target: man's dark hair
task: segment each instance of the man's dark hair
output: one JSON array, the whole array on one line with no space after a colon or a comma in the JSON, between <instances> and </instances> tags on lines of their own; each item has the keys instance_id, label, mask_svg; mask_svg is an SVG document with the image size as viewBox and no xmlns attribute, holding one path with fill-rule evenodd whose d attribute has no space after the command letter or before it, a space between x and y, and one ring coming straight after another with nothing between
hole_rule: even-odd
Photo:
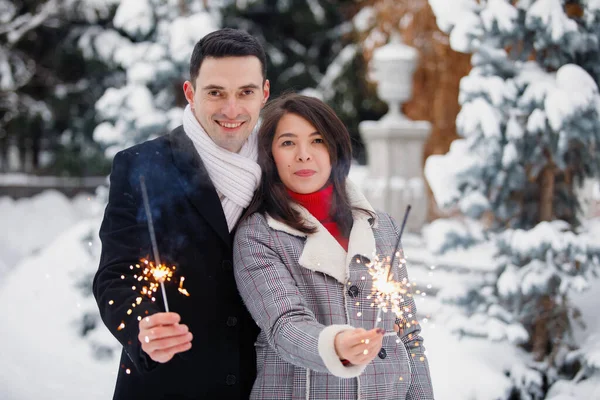
<instances>
[{"instance_id":1,"label":"man's dark hair","mask_svg":"<svg viewBox=\"0 0 600 400\"><path fill-rule=\"evenodd\" d=\"M315 127L318 133L322 136L328 151L332 168L329 181L333 186L333 199L331 207L332 220L337 223L341 233L348 238L353 223L352 210L364 212L373 217L373 213L360 208L353 208L350 203L346 191L346 180L348 176L352 160L352 150L350 136L344 124L338 117L332 108L319 99L292 93L287 93L267 104L262 113L262 120L258 133L258 160L262 173L261 182L242 220L256 212L267 213L273 218L304 233L315 233L317 228L308 224L301 217L291 206L292 199L279 176L272 152L272 145L277 127L282 117L287 114L294 114L304 119Z\"/></svg>"},{"instance_id":2,"label":"man's dark hair","mask_svg":"<svg viewBox=\"0 0 600 400\"><path fill-rule=\"evenodd\" d=\"M196 82L202 62L207 57L221 58L234 56L238 57L249 56L254 56L258 58L262 67L263 82L266 78L266 55L264 49L257 39L245 31L229 28L225 28L213 32L203 37L195 46L193 50L190 62L190 75L191 81L194 86Z\"/></svg>"}]
</instances>

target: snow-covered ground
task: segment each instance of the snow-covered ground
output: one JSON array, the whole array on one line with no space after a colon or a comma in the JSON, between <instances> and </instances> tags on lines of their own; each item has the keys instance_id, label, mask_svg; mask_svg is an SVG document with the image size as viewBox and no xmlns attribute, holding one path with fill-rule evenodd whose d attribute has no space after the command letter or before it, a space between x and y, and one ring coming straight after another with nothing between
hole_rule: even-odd
<instances>
[{"instance_id":1,"label":"snow-covered ground","mask_svg":"<svg viewBox=\"0 0 600 400\"><path fill-rule=\"evenodd\" d=\"M94 321L99 316L91 292L91 280L98 263L100 246L97 234L102 216L104 196L83 196L70 200L55 191L47 191L33 198L16 201L0 197L0 220L5 228L0 232L0 315L0 395L2 400L61 399L111 399L118 364L118 344L102 324L83 337L81 333L85 314L88 321ZM503 372L522 361L522 354L512 345L471 338L459 338L449 332L449 320L456 311L431 295L417 300L437 400L492 400L502 396L511 384ZM431 285L431 291L456 288L490 266L493 249L481 245L468 251L455 251L439 259L426 249L434 244L435 232L425 231L431 243L425 244L420 236L406 236L405 249L409 264L409 275L421 286ZM591 290L574 298L589 324L588 331L578 333L582 343L591 339L590 332L600 332L600 320L598 314L600 283L595 281ZM600 393L600 382L590 382L586 393ZM464 267L457 272L443 266Z\"/></svg>"}]
</instances>

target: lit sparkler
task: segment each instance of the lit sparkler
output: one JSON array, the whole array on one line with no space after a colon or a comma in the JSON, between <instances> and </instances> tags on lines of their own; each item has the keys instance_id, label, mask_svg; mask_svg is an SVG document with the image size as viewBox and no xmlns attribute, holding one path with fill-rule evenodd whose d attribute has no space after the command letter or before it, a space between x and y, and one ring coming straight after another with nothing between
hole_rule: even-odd
<instances>
[{"instance_id":1,"label":"lit sparkler","mask_svg":"<svg viewBox=\"0 0 600 400\"><path fill-rule=\"evenodd\" d=\"M144 176L140 176L140 181L142 192L143 201L148 222L149 233L150 235L153 252L154 253L155 267L151 271L153 277L160 285L164 304L166 312L169 312L169 308L164 285L165 278L170 278L168 271L170 271L167 267L161 264L157 244L154 228L145 182Z\"/></svg>"},{"instance_id":2,"label":"lit sparkler","mask_svg":"<svg viewBox=\"0 0 600 400\"><path fill-rule=\"evenodd\" d=\"M160 262L156 238L151 214L146 186L144 177L141 175L140 180L144 205L148 221L148 226L155 262L149 260L144 258L138 263L129 267L131 271L140 270L132 276L140 284L131 286L133 291L138 291L142 296L138 296L127 311L127 315L131 315L135 307L141 304L142 300L143 295L155 302L155 294L160 286L161 290L165 309L168 313L169 309L164 282L171 281L176 270L176 266L169 266ZM180 281L178 291L187 297L191 294L183 287L184 277L180 277ZM123 320L117 329L119 331L125 328L125 323ZM115 300L109 300L109 305L113 305ZM142 317L138 315L137 320L141 321ZM122 280L126 279L125 275L121 275Z\"/></svg>"},{"instance_id":3,"label":"lit sparkler","mask_svg":"<svg viewBox=\"0 0 600 400\"><path fill-rule=\"evenodd\" d=\"M408 204L404 217L396 244L391 259L388 256L381 260L377 256L369 265L369 272L373 279L372 294L366 298L373 300L372 306L378 306L378 311L375 323L375 328L381 320L381 313L390 311L394 313L399 320L406 320L405 316L410 315L411 311L406 307L402 309L402 305L405 301L405 297L411 297L412 295L410 290L411 284L406 278L399 282L392 279L393 275L392 270L396 256L400 256L400 252L398 249L411 207ZM403 256L399 263L404 264L406 261ZM406 324L410 326L410 322Z\"/></svg>"}]
</instances>

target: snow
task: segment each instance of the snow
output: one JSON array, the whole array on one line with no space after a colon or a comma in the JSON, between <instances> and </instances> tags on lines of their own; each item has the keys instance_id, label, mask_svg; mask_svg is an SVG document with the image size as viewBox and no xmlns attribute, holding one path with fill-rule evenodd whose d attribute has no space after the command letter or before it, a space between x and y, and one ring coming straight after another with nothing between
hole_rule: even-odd
<instances>
[{"instance_id":1,"label":"snow","mask_svg":"<svg viewBox=\"0 0 600 400\"><path fill-rule=\"evenodd\" d=\"M527 10L526 21L526 27L531 28L538 24L544 26L549 30L549 34L553 42L557 43L568 33L577 33L577 24L574 20L567 17L563 10L563 3L559 0L538 0Z\"/></svg>"},{"instance_id":2,"label":"snow","mask_svg":"<svg viewBox=\"0 0 600 400\"><path fill-rule=\"evenodd\" d=\"M82 315L82 311L96 307L92 297L74 288L75 281L96 268L97 260L91 257L79 244L82 236L97 230L99 219L82 221L52 242L39 254L26 258L8 277L0 292L0 301L9 307L0 308L0 337L5 345L0 347L0 358L2 362L2 371L0 375L0 391L3 399L106 399L111 397L118 364L113 360L97 361L92 356L90 344L77 334L77 324ZM110 335L107 329L101 328L106 336Z\"/></svg>"},{"instance_id":3,"label":"snow","mask_svg":"<svg viewBox=\"0 0 600 400\"><path fill-rule=\"evenodd\" d=\"M508 142L504 148L504 150L502 158L502 164L505 169L506 169L518 162L518 151L516 145L512 142Z\"/></svg>"},{"instance_id":4,"label":"snow","mask_svg":"<svg viewBox=\"0 0 600 400\"><path fill-rule=\"evenodd\" d=\"M466 11L458 16L457 25L452 30L450 34L450 44L452 49L458 52L468 53L478 46L478 39L484 34L481 24L481 20L479 16L470 11Z\"/></svg>"},{"instance_id":5,"label":"snow","mask_svg":"<svg viewBox=\"0 0 600 400\"><path fill-rule=\"evenodd\" d=\"M152 83L152 81L156 80L156 75L157 71L154 65L149 62L142 61L136 63L127 70L127 80L131 83L135 85L144 85Z\"/></svg>"},{"instance_id":6,"label":"snow","mask_svg":"<svg viewBox=\"0 0 600 400\"><path fill-rule=\"evenodd\" d=\"M460 22L463 17L463 14L477 9L478 5L476 0L455 0L451 2L444 0L429 0L429 4L435 14L437 25L443 32L448 33L456 24Z\"/></svg>"},{"instance_id":7,"label":"snow","mask_svg":"<svg viewBox=\"0 0 600 400\"><path fill-rule=\"evenodd\" d=\"M546 114L543 110L539 109L535 109L529 116L527 120L527 124L526 128L527 132L532 134L543 133L546 131L546 120L547 122Z\"/></svg>"},{"instance_id":8,"label":"snow","mask_svg":"<svg viewBox=\"0 0 600 400\"><path fill-rule=\"evenodd\" d=\"M425 165L424 173L435 198L436 202L442 209L451 206L460 196L459 186L457 182L461 173L477 168L480 162L477 156L470 150L468 141L464 139L457 139L451 143L449 152L445 155L433 155L427 158Z\"/></svg>"},{"instance_id":9,"label":"snow","mask_svg":"<svg viewBox=\"0 0 600 400\"><path fill-rule=\"evenodd\" d=\"M155 26L155 20L152 6L148 0L122 0L116 12L113 22L116 27L121 29L131 36L134 37L143 37L148 35Z\"/></svg>"},{"instance_id":10,"label":"snow","mask_svg":"<svg viewBox=\"0 0 600 400\"><path fill-rule=\"evenodd\" d=\"M470 96L479 93L485 94L489 99L492 105L499 106L504 102L506 97L510 96L507 92L507 88L503 79L498 76L467 75L461 79L460 84L461 97ZM465 100L459 99L461 103Z\"/></svg>"},{"instance_id":11,"label":"snow","mask_svg":"<svg viewBox=\"0 0 600 400\"><path fill-rule=\"evenodd\" d=\"M9 22L13 19L16 14L16 7L13 3L12 1L5 0L1 0L0 3L0 23L5 24Z\"/></svg>"},{"instance_id":12,"label":"snow","mask_svg":"<svg viewBox=\"0 0 600 400\"><path fill-rule=\"evenodd\" d=\"M11 227L0 231L0 249L6 249L7 255L0 254L0 259L12 263L6 267L11 270L15 267L13 263L22 257L37 251L48 245L49 241L81 219L80 207L75 207L73 203L81 201L81 196L72 201L56 190L48 190L38 195L17 202L5 197L0 198L0 220L4 227Z\"/></svg>"},{"instance_id":13,"label":"snow","mask_svg":"<svg viewBox=\"0 0 600 400\"><path fill-rule=\"evenodd\" d=\"M356 45L352 44L345 46L335 58L328 67L324 75L321 79L316 89L305 89L307 92L302 94L311 95L311 90L314 97L317 97L327 102L328 100L332 99L335 94L335 91L333 86L335 82L343 72L349 63L350 64L356 55L357 49Z\"/></svg>"},{"instance_id":14,"label":"snow","mask_svg":"<svg viewBox=\"0 0 600 400\"><path fill-rule=\"evenodd\" d=\"M490 32L495 25L501 32L510 33L516 29L516 22L518 18L518 10L505 0L489 0L485 8L482 10L480 15L486 31Z\"/></svg>"},{"instance_id":15,"label":"snow","mask_svg":"<svg viewBox=\"0 0 600 400\"><path fill-rule=\"evenodd\" d=\"M199 39L212 32L218 29L216 22L210 14L203 12L177 18L170 24L169 33L169 50L174 60L179 63L188 63L194 46Z\"/></svg>"},{"instance_id":16,"label":"snow","mask_svg":"<svg viewBox=\"0 0 600 400\"><path fill-rule=\"evenodd\" d=\"M592 77L582 68L577 65L568 64L561 67L556 74L556 86L549 91L544 103L549 122L553 130L558 131L563 128L565 122L575 117L587 109L591 107L595 108L600 101L600 97L598 91L598 87Z\"/></svg>"},{"instance_id":17,"label":"snow","mask_svg":"<svg viewBox=\"0 0 600 400\"><path fill-rule=\"evenodd\" d=\"M326 18L325 11L321 5L320 4L318 0L307 0L308 5L314 17L316 22L321 24L326 21L325 20Z\"/></svg>"},{"instance_id":18,"label":"snow","mask_svg":"<svg viewBox=\"0 0 600 400\"><path fill-rule=\"evenodd\" d=\"M463 137L477 136L480 132L487 138L495 137L500 137L502 132L500 127L502 120L502 116L497 108L481 97L478 97L464 104L456 119L457 129Z\"/></svg>"},{"instance_id":19,"label":"snow","mask_svg":"<svg viewBox=\"0 0 600 400\"><path fill-rule=\"evenodd\" d=\"M366 32L371 29L374 25L376 21L376 11L373 7L369 6L365 6L360 9L358 13L354 16L352 21L354 26L358 32Z\"/></svg>"},{"instance_id":20,"label":"snow","mask_svg":"<svg viewBox=\"0 0 600 400\"><path fill-rule=\"evenodd\" d=\"M85 337L78 335L83 315L87 313L97 318L97 308L89 289L92 275L97 268L100 246L97 234L104 208L105 189L95 197L80 197L70 200L50 190L34 198L15 200L0 197L0 220L13 217L9 226L35 227L4 232L0 243L10 237L11 245L0 248L0 302L10 306L0 309L0 341L11 345L0 347L0 396L3 400L56 399L105 399L111 397L118 367L118 344L102 324ZM505 338L513 342L522 341L524 333L508 321L509 317L500 318L505 324L491 317L505 314L501 308L490 309L490 319L470 320L461 317L461 310L454 306L442 304L440 299L454 292L460 292L491 270L496 263L494 259L496 248L485 241L468 249L454 249L442 255L436 254L447 232L458 232L483 240L483 226L456 219L441 219L427 226L422 236L407 234L403 243L411 280L429 288L432 294L416 299L437 400L454 400L458 399L491 400L504 397L512 384L504 372L511 371L514 375L525 362L524 354L508 342L494 341L452 334L464 327L482 326L482 333L493 331L498 340ZM588 330L578 329L576 334L591 363L598 363L598 341L593 335L600 331L599 298L600 280L594 280L589 291L574 296L574 304L579 306L588 325ZM571 382L559 385L553 391L561 395L552 399L577 398L593 398L600 389L600 382L595 378L575 385ZM33 242L20 249L20 261L8 271L2 269L2 263L15 243L26 243ZM351 180L363 185L367 178L367 167L352 165ZM597 245L600 223L600 219L588 221L588 242ZM95 357L99 346L114 350L114 354L99 358ZM506 288L510 290L514 278L507 279ZM539 242L532 239L527 242L533 247ZM566 393L576 393L571 397L564 397ZM538 233L538 239L548 236ZM30 235L39 231L38 237Z\"/></svg>"},{"instance_id":21,"label":"snow","mask_svg":"<svg viewBox=\"0 0 600 400\"><path fill-rule=\"evenodd\" d=\"M95 142L102 143L114 143L120 141L120 134L115 128L113 124L109 122L102 122L94 128L93 137Z\"/></svg>"}]
</instances>

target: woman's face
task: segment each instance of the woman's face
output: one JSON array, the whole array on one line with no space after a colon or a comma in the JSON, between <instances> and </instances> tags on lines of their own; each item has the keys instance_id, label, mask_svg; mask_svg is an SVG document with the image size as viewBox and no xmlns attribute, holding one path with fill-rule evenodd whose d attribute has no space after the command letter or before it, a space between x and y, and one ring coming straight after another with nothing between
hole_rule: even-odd
<instances>
[{"instance_id":1,"label":"woman's face","mask_svg":"<svg viewBox=\"0 0 600 400\"><path fill-rule=\"evenodd\" d=\"M328 150L322 136L312 124L305 119L295 114L287 113L280 120L277 126L272 145L272 152L279 176L286 188L296 193L305 194L316 192L326 186L331 174L331 164Z\"/></svg>"}]
</instances>

